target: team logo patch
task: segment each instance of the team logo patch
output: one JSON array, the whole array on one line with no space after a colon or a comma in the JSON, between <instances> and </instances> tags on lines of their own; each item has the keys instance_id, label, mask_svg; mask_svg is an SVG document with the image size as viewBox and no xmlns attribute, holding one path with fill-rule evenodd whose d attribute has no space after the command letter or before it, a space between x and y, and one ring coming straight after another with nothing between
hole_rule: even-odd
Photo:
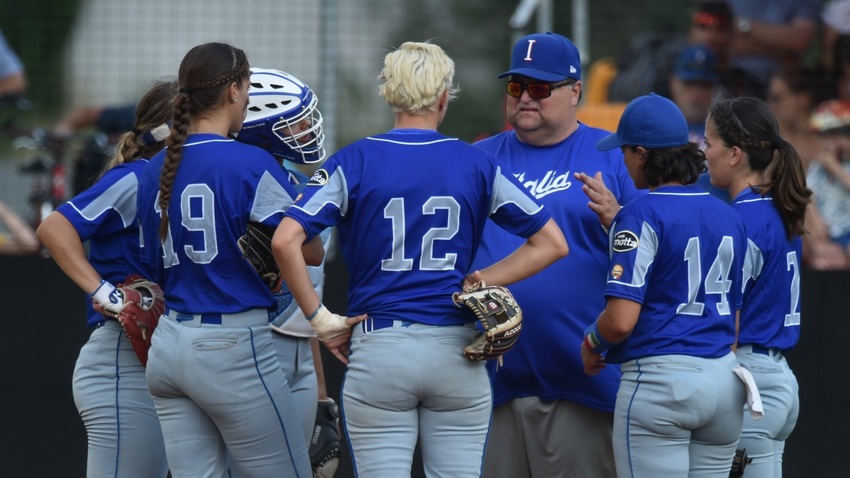
<instances>
[{"instance_id":1,"label":"team logo patch","mask_svg":"<svg viewBox=\"0 0 850 478\"><path fill-rule=\"evenodd\" d=\"M327 171L323 169L318 169L313 175L308 182L307 185L322 186L328 182L329 176Z\"/></svg>"},{"instance_id":2,"label":"team logo patch","mask_svg":"<svg viewBox=\"0 0 850 478\"><path fill-rule=\"evenodd\" d=\"M616 264L612 267L611 272L611 277L616 280L622 277L624 270L621 264Z\"/></svg>"},{"instance_id":3,"label":"team logo patch","mask_svg":"<svg viewBox=\"0 0 850 478\"><path fill-rule=\"evenodd\" d=\"M637 248L640 243L636 234L630 231L621 231L614 236L613 243L613 250L616 252L625 252Z\"/></svg>"}]
</instances>

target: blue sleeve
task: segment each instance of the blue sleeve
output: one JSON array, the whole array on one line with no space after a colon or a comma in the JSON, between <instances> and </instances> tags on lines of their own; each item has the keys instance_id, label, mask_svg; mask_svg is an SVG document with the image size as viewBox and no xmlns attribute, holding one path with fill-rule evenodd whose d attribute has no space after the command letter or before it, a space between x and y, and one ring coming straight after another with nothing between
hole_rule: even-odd
<instances>
[{"instance_id":1,"label":"blue sleeve","mask_svg":"<svg viewBox=\"0 0 850 478\"><path fill-rule=\"evenodd\" d=\"M507 231L520 237L527 238L539 231L553 216L520 184L513 174L503 172L501 167L497 167L493 188L493 206L490 217L494 222Z\"/></svg>"},{"instance_id":2,"label":"blue sleeve","mask_svg":"<svg viewBox=\"0 0 850 478\"><path fill-rule=\"evenodd\" d=\"M135 224L137 204L138 178L131 168L124 165L109 170L96 182L91 187L57 208L73 225L83 241L96 237L115 233Z\"/></svg>"},{"instance_id":3,"label":"blue sleeve","mask_svg":"<svg viewBox=\"0 0 850 478\"><path fill-rule=\"evenodd\" d=\"M655 231L639 218L628 214L624 214L622 209L615 219L610 232L609 239L610 262L608 270L607 288L604 295L628 299L643 304L651 274L651 267L658 251L658 239Z\"/></svg>"}]
</instances>

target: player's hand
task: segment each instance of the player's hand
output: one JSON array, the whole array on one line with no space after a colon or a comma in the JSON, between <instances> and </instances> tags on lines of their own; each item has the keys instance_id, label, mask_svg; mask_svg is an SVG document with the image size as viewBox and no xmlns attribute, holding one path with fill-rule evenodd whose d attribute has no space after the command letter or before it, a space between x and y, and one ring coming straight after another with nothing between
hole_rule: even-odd
<instances>
[{"instance_id":1,"label":"player's hand","mask_svg":"<svg viewBox=\"0 0 850 478\"><path fill-rule=\"evenodd\" d=\"M605 359L602 355L591 352L585 345L583 341L580 345L581 356L583 363L585 373L592 376L597 375L600 371L606 367Z\"/></svg>"},{"instance_id":2,"label":"player's hand","mask_svg":"<svg viewBox=\"0 0 850 478\"><path fill-rule=\"evenodd\" d=\"M351 353L350 345L350 341L352 334L352 330L350 327L346 332L329 339L321 341L329 351L343 363L348 364L349 362L348 357ZM369 315L363 314L353 317L346 318L346 323L352 326L358 324L367 318Z\"/></svg>"},{"instance_id":3,"label":"player's hand","mask_svg":"<svg viewBox=\"0 0 850 478\"><path fill-rule=\"evenodd\" d=\"M117 288L108 281L102 280L100 286L91 294L93 305L96 311L104 315L117 318L120 313L123 309L125 305L124 296L121 289Z\"/></svg>"},{"instance_id":4,"label":"player's hand","mask_svg":"<svg viewBox=\"0 0 850 478\"><path fill-rule=\"evenodd\" d=\"M462 290L466 290L472 288L477 284L481 283L482 279L481 278L481 272L477 270L465 276L462 287Z\"/></svg>"},{"instance_id":5,"label":"player's hand","mask_svg":"<svg viewBox=\"0 0 850 478\"><path fill-rule=\"evenodd\" d=\"M352 317L347 317L332 313L321 304L319 308L308 320L315 332L319 340L343 363L348 364L348 355L350 355L350 340L352 333L352 327L366 319L369 315L363 314Z\"/></svg>"},{"instance_id":6,"label":"player's hand","mask_svg":"<svg viewBox=\"0 0 850 478\"><path fill-rule=\"evenodd\" d=\"M590 201L587 206L598 215L601 224L606 230L609 229L615 216L620 209L620 205L614 195L605 185L601 172L597 172L593 178L582 172L578 172L574 174L575 178L583 183L582 190L586 195Z\"/></svg>"}]
</instances>

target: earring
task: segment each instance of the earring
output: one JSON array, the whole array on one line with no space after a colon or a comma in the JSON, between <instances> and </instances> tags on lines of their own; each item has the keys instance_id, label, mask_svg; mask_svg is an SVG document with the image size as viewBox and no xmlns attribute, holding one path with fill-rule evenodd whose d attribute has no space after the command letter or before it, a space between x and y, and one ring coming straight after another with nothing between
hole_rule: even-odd
<instances>
[{"instance_id":1,"label":"earring","mask_svg":"<svg viewBox=\"0 0 850 478\"><path fill-rule=\"evenodd\" d=\"M237 100L236 96L233 96L232 98L232 102L235 103Z\"/></svg>"}]
</instances>

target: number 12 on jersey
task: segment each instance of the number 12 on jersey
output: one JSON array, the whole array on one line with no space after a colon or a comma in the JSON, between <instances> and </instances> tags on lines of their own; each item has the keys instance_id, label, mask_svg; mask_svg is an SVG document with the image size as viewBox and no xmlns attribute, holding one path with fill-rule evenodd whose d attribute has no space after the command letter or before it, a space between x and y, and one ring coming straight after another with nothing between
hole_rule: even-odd
<instances>
[{"instance_id":1,"label":"number 12 on jersey","mask_svg":"<svg viewBox=\"0 0 850 478\"><path fill-rule=\"evenodd\" d=\"M434 257L434 245L436 241L447 241L451 239L457 234L460 224L460 205L454 197L448 196L431 196L422 204L422 215L435 215L442 210L446 210L446 224L433 226L420 238L409 238L406 231L407 221L405 210L405 199L401 197L390 198L383 211L384 218L389 219L392 233L391 257L383 259L381 269L385 271L408 271L413 269L413 259L405 257L406 241L414 240L421 244L421 253L418 266L420 270L437 271L454 270L457 259L457 253L448 253L441 257Z\"/></svg>"}]
</instances>

